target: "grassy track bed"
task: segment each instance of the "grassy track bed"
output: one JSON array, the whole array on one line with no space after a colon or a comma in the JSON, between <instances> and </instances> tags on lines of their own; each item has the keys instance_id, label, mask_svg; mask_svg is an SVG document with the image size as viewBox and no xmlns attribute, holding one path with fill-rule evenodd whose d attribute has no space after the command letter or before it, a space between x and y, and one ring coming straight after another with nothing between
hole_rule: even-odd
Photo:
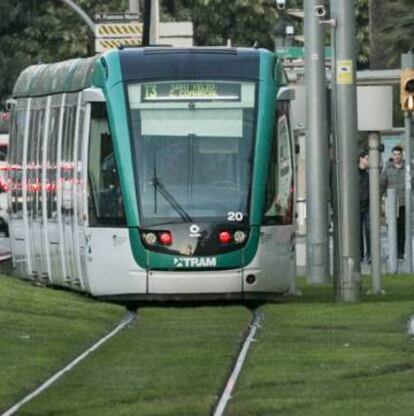
<instances>
[{"instance_id":1,"label":"grassy track bed","mask_svg":"<svg viewBox=\"0 0 414 416\"><path fill-rule=\"evenodd\" d=\"M92 356L62 379L54 386L23 408L19 415L94 415L175 416L208 415L222 386L251 316L248 310L240 306L226 307L166 308L144 308L139 310L139 318L133 325L111 340Z\"/></svg>"},{"instance_id":2,"label":"grassy track bed","mask_svg":"<svg viewBox=\"0 0 414 416\"><path fill-rule=\"evenodd\" d=\"M414 342L406 333L406 325L409 318L414 312L414 276L389 276L384 280L385 296L363 297L363 302L351 305L331 303L331 289L326 287L302 285L303 296L283 304L264 306L265 321L242 374L229 408L226 414L232 416L304 415L308 416L339 415L412 416L414 407ZM364 286L369 283L366 278Z\"/></svg>"},{"instance_id":3,"label":"grassy track bed","mask_svg":"<svg viewBox=\"0 0 414 416\"><path fill-rule=\"evenodd\" d=\"M17 279L0 275L0 413L20 400L40 384L60 369L115 326L125 314L125 309L118 306L101 303L78 294L39 287Z\"/></svg>"}]
</instances>

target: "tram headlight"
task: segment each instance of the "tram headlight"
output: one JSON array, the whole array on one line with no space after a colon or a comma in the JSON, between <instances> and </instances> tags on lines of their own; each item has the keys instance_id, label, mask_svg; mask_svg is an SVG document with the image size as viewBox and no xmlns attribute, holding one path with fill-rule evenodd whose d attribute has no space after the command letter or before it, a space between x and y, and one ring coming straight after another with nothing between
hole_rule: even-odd
<instances>
[{"instance_id":1,"label":"tram headlight","mask_svg":"<svg viewBox=\"0 0 414 416\"><path fill-rule=\"evenodd\" d=\"M149 245L155 245L157 241L157 237L155 233L149 232L144 235L145 242Z\"/></svg>"},{"instance_id":2,"label":"tram headlight","mask_svg":"<svg viewBox=\"0 0 414 416\"><path fill-rule=\"evenodd\" d=\"M244 242L246 239L246 233L243 231L239 230L234 233L234 237L233 237L235 242L239 244Z\"/></svg>"}]
</instances>

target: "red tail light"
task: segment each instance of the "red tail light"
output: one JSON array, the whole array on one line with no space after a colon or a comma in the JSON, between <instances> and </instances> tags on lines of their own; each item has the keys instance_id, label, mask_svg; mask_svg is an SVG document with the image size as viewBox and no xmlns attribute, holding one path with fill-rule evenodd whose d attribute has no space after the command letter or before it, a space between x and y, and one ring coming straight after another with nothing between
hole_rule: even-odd
<instances>
[{"instance_id":1,"label":"red tail light","mask_svg":"<svg viewBox=\"0 0 414 416\"><path fill-rule=\"evenodd\" d=\"M159 240L162 245L171 245L173 241L173 240L172 236L170 232L162 232L159 237Z\"/></svg>"},{"instance_id":2,"label":"red tail light","mask_svg":"<svg viewBox=\"0 0 414 416\"><path fill-rule=\"evenodd\" d=\"M221 231L218 236L218 239L219 243L224 244L229 244L232 240L232 236L230 232L226 231Z\"/></svg>"}]
</instances>

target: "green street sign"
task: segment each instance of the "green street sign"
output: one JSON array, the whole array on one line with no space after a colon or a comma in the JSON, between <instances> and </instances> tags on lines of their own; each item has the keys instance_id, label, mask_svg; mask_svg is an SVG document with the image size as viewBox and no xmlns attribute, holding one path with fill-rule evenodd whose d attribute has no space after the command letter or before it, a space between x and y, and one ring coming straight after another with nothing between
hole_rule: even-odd
<instances>
[{"instance_id":1,"label":"green street sign","mask_svg":"<svg viewBox=\"0 0 414 416\"><path fill-rule=\"evenodd\" d=\"M305 48L303 47L284 47L280 48L277 48L275 51L276 55L280 58L285 59L304 59L305 53ZM331 59L332 55L332 48L330 47L325 47L325 59Z\"/></svg>"}]
</instances>

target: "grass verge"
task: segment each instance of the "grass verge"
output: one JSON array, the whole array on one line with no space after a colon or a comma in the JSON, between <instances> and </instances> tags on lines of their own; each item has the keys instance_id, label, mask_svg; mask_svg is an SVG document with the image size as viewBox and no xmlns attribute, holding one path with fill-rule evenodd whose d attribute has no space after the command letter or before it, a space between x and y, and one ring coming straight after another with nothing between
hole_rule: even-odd
<instances>
[{"instance_id":1,"label":"grass verge","mask_svg":"<svg viewBox=\"0 0 414 416\"><path fill-rule=\"evenodd\" d=\"M414 311L414 276L389 276L384 279L385 296L363 296L363 302L356 304L332 304L330 287L300 285L304 295L280 305L268 305L263 308L265 320L239 382L227 413L228 416L249 416L292 415L299 416L350 415L401 416L414 414L414 342L406 333L406 323ZM367 278L364 282L364 294L368 288L369 282Z\"/></svg>"},{"instance_id":2,"label":"grass verge","mask_svg":"<svg viewBox=\"0 0 414 416\"><path fill-rule=\"evenodd\" d=\"M19 415L97 415L101 416L126 415L162 415L175 416L208 415L224 380L251 316L247 309L239 306L231 307L161 308L144 308L139 311L139 318L132 326L106 344L89 359L75 369L57 384L23 408Z\"/></svg>"},{"instance_id":3,"label":"grass verge","mask_svg":"<svg viewBox=\"0 0 414 416\"><path fill-rule=\"evenodd\" d=\"M0 413L19 401L36 387L61 368L107 332L126 314L124 308L98 302L77 294L40 287L9 277L0 275Z\"/></svg>"}]
</instances>

